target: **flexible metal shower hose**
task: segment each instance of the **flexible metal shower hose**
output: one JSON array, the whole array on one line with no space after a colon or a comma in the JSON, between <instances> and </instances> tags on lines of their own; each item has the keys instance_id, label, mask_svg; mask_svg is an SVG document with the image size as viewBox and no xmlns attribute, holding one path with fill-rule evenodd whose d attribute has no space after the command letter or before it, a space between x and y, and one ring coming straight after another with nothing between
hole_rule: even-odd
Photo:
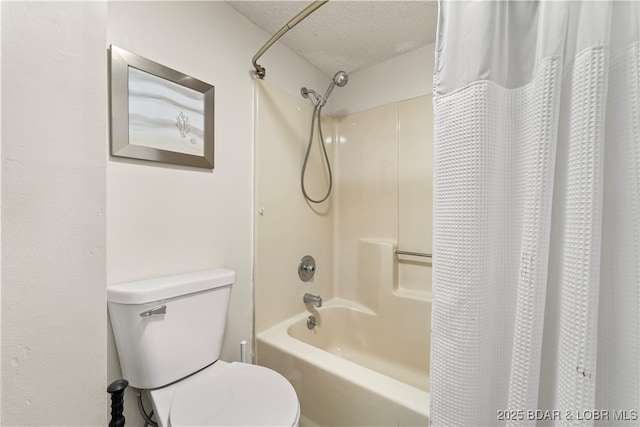
<instances>
[{"instance_id":1,"label":"flexible metal shower hose","mask_svg":"<svg viewBox=\"0 0 640 427\"><path fill-rule=\"evenodd\" d=\"M322 131L321 118L321 113L322 107L319 102L318 102L314 108L312 117L311 128L308 146L306 152L301 173L301 186L303 194L306 200L312 203L322 203L329 198L332 188L332 174L330 162L328 156L324 142L324 139ZM329 175L329 187L324 197L317 200L310 197L306 191L305 184L305 174L311 148L313 141L314 131L314 127L316 119L317 114L318 129L320 138L320 144L322 148Z\"/></svg>"}]
</instances>

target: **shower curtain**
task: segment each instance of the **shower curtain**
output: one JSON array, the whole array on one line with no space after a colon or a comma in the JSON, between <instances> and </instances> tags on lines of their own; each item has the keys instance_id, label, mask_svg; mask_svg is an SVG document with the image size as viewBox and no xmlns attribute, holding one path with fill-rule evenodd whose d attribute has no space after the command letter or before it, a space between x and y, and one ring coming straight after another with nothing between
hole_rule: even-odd
<instances>
[{"instance_id":1,"label":"shower curtain","mask_svg":"<svg viewBox=\"0 0 640 427\"><path fill-rule=\"evenodd\" d=\"M431 425L640 425L640 4L636 2L499 2L450 1L440 3L434 84L434 209L432 351L431 356Z\"/></svg>"}]
</instances>

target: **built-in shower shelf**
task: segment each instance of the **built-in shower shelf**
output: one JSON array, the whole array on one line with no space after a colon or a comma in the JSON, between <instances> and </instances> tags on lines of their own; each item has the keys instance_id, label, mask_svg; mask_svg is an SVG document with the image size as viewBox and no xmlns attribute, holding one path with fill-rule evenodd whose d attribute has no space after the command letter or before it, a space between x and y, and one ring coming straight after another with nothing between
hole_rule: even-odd
<instances>
[{"instance_id":1,"label":"built-in shower shelf","mask_svg":"<svg viewBox=\"0 0 640 427\"><path fill-rule=\"evenodd\" d=\"M410 289L396 288L392 291L394 295L402 298L412 299L427 302L431 302L432 296L431 291L422 291Z\"/></svg>"}]
</instances>

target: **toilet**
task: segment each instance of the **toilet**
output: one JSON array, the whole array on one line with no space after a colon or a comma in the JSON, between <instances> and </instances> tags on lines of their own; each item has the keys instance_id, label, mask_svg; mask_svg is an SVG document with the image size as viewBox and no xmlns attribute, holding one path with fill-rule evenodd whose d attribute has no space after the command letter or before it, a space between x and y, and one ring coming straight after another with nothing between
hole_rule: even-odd
<instances>
[{"instance_id":1,"label":"toilet","mask_svg":"<svg viewBox=\"0 0 640 427\"><path fill-rule=\"evenodd\" d=\"M225 269L213 269L165 277L110 285L107 289L108 308L123 376L135 388L148 391L158 425L162 427L201 426L298 426L300 409L295 390L282 375L265 367L237 362L229 363L219 360L224 333L231 288L235 280L235 272Z\"/></svg>"}]
</instances>

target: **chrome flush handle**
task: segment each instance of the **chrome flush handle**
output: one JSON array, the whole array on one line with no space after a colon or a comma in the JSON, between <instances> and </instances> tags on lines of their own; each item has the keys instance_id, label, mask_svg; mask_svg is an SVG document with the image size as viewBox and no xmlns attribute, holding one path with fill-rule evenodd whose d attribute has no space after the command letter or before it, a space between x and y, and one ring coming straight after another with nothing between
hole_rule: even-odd
<instances>
[{"instance_id":1,"label":"chrome flush handle","mask_svg":"<svg viewBox=\"0 0 640 427\"><path fill-rule=\"evenodd\" d=\"M149 317L158 315L162 315L166 314L166 305L161 305L163 306L158 306L150 309L139 314L142 318Z\"/></svg>"}]
</instances>

